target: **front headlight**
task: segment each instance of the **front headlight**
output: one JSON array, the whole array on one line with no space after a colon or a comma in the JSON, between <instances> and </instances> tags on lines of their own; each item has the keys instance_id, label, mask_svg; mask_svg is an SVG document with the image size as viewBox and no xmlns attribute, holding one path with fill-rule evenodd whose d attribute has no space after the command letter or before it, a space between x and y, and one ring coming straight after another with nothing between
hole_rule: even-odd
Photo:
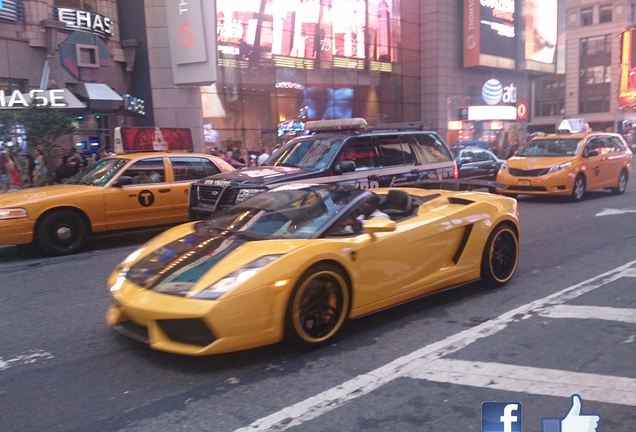
<instances>
[{"instance_id":1,"label":"front headlight","mask_svg":"<svg viewBox=\"0 0 636 432\"><path fill-rule=\"evenodd\" d=\"M509 170L509 166L508 168L507 162L503 162L500 167L500 170L506 172L510 171Z\"/></svg>"},{"instance_id":2,"label":"front headlight","mask_svg":"<svg viewBox=\"0 0 636 432\"><path fill-rule=\"evenodd\" d=\"M10 219L23 218L29 217L25 208L0 208L0 220Z\"/></svg>"},{"instance_id":3,"label":"front headlight","mask_svg":"<svg viewBox=\"0 0 636 432\"><path fill-rule=\"evenodd\" d=\"M281 254L263 256L249 263L233 272L204 289L194 294L192 298L207 300L215 300L233 289L241 283L251 278L261 269L281 256Z\"/></svg>"},{"instance_id":4,"label":"front headlight","mask_svg":"<svg viewBox=\"0 0 636 432\"><path fill-rule=\"evenodd\" d=\"M572 162L567 162L557 165L551 167L548 172L551 173L553 173L561 171L566 169L572 166Z\"/></svg>"},{"instance_id":5,"label":"front headlight","mask_svg":"<svg viewBox=\"0 0 636 432\"><path fill-rule=\"evenodd\" d=\"M253 196L266 190L264 189L240 189L236 198L235 203L239 203L244 201Z\"/></svg>"}]
</instances>

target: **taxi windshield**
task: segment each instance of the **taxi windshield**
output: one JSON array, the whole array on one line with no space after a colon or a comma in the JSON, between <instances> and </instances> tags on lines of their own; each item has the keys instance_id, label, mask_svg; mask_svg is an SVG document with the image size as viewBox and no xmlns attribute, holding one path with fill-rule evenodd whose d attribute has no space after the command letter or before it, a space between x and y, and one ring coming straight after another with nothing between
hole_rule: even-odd
<instances>
[{"instance_id":1,"label":"taxi windshield","mask_svg":"<svg viewBox=\"0 0 636 432\"><path fill-rule=\"evenodd\" d=\"M568 139L535 139L531 141L515 155L519 156L542 157L551 157L572 156L576 155L581 139L570 138Z\"/></svg>"},{"instance_id":2,"label":"taxi windshield","mask_svg":"<svg viewBox=\"0 0 636 432\"><path fill-rule=\"evenodd\" d=\"M303 238L313 238L322 232L334 219L341 211L362 195L370 192L357 189L342 189L335 186L304 186L298 189L290 185L257 195L223 212L218 213L201 222L197 226L197 230L203 230L227 232L248 239L261 239L284 238L290 239Z\"/></svg>"},{"instance_id":3,"label":"taxi windshield","mask_svg":"<svg viewBox=\"0 0 636 432\"><path fill-rule=\"evenodd\" d=\"M109 182L126 164L128 161L127 159L111 158L107 158L99 161L94 165L75 175L68 183L77 184L82 184L98 186L103 186Z\"/></svg>"},{"instance_id":4,"label":"taxi windshield","mask_svg":"<svg viewBox=\"0 0 636 432\"><path fill-rule=\"evenodd\" d=\"M342 142L342 138L337 137L325 138L317 138L309 137L303 139L297 140L290 143L274 154L263 164L269 166L280 166L322 169L328 167L338 151Z\"/></svg>"}]
</instances>

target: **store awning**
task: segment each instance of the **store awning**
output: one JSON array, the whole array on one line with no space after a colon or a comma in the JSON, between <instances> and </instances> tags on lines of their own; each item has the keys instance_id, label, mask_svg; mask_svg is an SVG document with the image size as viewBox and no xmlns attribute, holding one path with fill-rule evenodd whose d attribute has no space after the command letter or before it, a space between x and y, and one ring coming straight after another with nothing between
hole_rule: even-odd
<instances>
[{"instance_id":1,"label":"store awning","mask_svg":"<svg viewBox=\"0 0 636 432\"><path fill-rule=\"evenodd\" d=\"M97 112L106 112L117 111L121 106L123 102L123 98L114 90L106 84L102 83L80 83L74 89L74 93L87 103L90 110Z\"/></svg>"},{"instance_id":2,"label":"store awning","mask_svg":"<svg viewBox=\"0 0 636 432\"><path fill-rule=\"evenodd\" d=\"M37 90L23 93L18 91L10 92L5 92L7 93L3 100L0 100L0 109L23 109L34 103L42 106L54 103L53 108L60 109L67 109L84 110L88 106L82 102L67 88L61 89Z\"/></svg>"}]
</instances>

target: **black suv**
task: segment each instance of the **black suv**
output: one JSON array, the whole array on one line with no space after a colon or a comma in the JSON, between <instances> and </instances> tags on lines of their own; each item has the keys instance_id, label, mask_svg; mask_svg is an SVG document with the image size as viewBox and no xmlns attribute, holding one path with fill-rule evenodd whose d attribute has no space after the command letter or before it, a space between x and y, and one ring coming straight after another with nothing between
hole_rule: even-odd
<instances>
[{"instance_id":1,"label":"black suv","mask_svg":"<svg viewBox=\"0 0 636 432\"><path fill-rule=\"evenodd\" d=\"M197 181L191 188L189 198L189 210L191 219L198 219L242 201L258 193L283 184L296 183L332 183L364 189L392 186L420 180L458 178L458 171L450 151L440 136L435 132L422 129L422 125L391 125L368 127L365 119L349 119L306 122L306 127L312 134L294 139L279 149L259 168L247 168L227 173L221 173Z\"/></svg>"}]
</instances>

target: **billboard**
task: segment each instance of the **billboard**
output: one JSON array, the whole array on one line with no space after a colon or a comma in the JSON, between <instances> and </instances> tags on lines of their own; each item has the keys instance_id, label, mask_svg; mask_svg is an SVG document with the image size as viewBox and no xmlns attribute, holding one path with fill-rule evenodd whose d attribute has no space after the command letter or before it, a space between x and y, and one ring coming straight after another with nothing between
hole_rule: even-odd
<instances>
[{"instance_id":1,"label":"billboard","mask_svg":"<svg viewBox=\"0 0 636 432\"><path fill-rule=\"evenodd\" d=\"M271 61L278 66L313 68L317 62L324 62L324 67L365 68L365 60L384 63L395 63L398 59L398 48L401 40L400 27L400 0L340 0L336 1L314 0L297 1L281 0L217 0L217 44L220 57L255 62Z\"/></svg>"},{"instance_id":2,"label":"billboard","mask_svg":"<svg viewBox=\"0 0 636 432\"><path fill-rule=\"evenodd\" d=\"M190 129L186 128L132 127L117 127L114 131L114 149L116 154L150 151L186 151L190 152L194 149L192 137Z\"/></svg>"},{"instance_id":3,"label":"billboard","mask_svg":"<svg viewBox=\"0 0 636 432\"><path fill-rule=\"evenodd\" d=\"M634 41L634 29L630 29L622 33L621 40L621 59L619 77L619 109L632 109L636 108L636 55Z\"/></svg>"},{"instance_id":4,"label":"billboard","mask_svg":"<svg viewBox=\"0 0 636 432\"><path fill-rule=\"evenodd\" d=\"M165 0L165 6L171 61L174 83L178 85L210 85L216 81L216 67L217 59L216 44L215 0L182 0L178 2L171 0Z\"/></svg>"},{"instance_id":5,"label":"billboard","mask_svg":"<svg viewBox=\"0 0 636 432\"><path fill-rule=\"evenodd\" d=\"M515 69L517 54L517 36L516 23L517 17L516 0L464 0L464 67L477 67L482 66L506 69Z\"/></svg>"},{"instance_id":6,"label":"billboard","mask_svg":"<svg viewBox=\"0 0 636 432\"><path fill-rule=\"evenodd\" d=\"M524 49L525 69L553 73L555 72L558 31L558 3L553 0L524 0Z\"/></svg>"}]
</instances>

